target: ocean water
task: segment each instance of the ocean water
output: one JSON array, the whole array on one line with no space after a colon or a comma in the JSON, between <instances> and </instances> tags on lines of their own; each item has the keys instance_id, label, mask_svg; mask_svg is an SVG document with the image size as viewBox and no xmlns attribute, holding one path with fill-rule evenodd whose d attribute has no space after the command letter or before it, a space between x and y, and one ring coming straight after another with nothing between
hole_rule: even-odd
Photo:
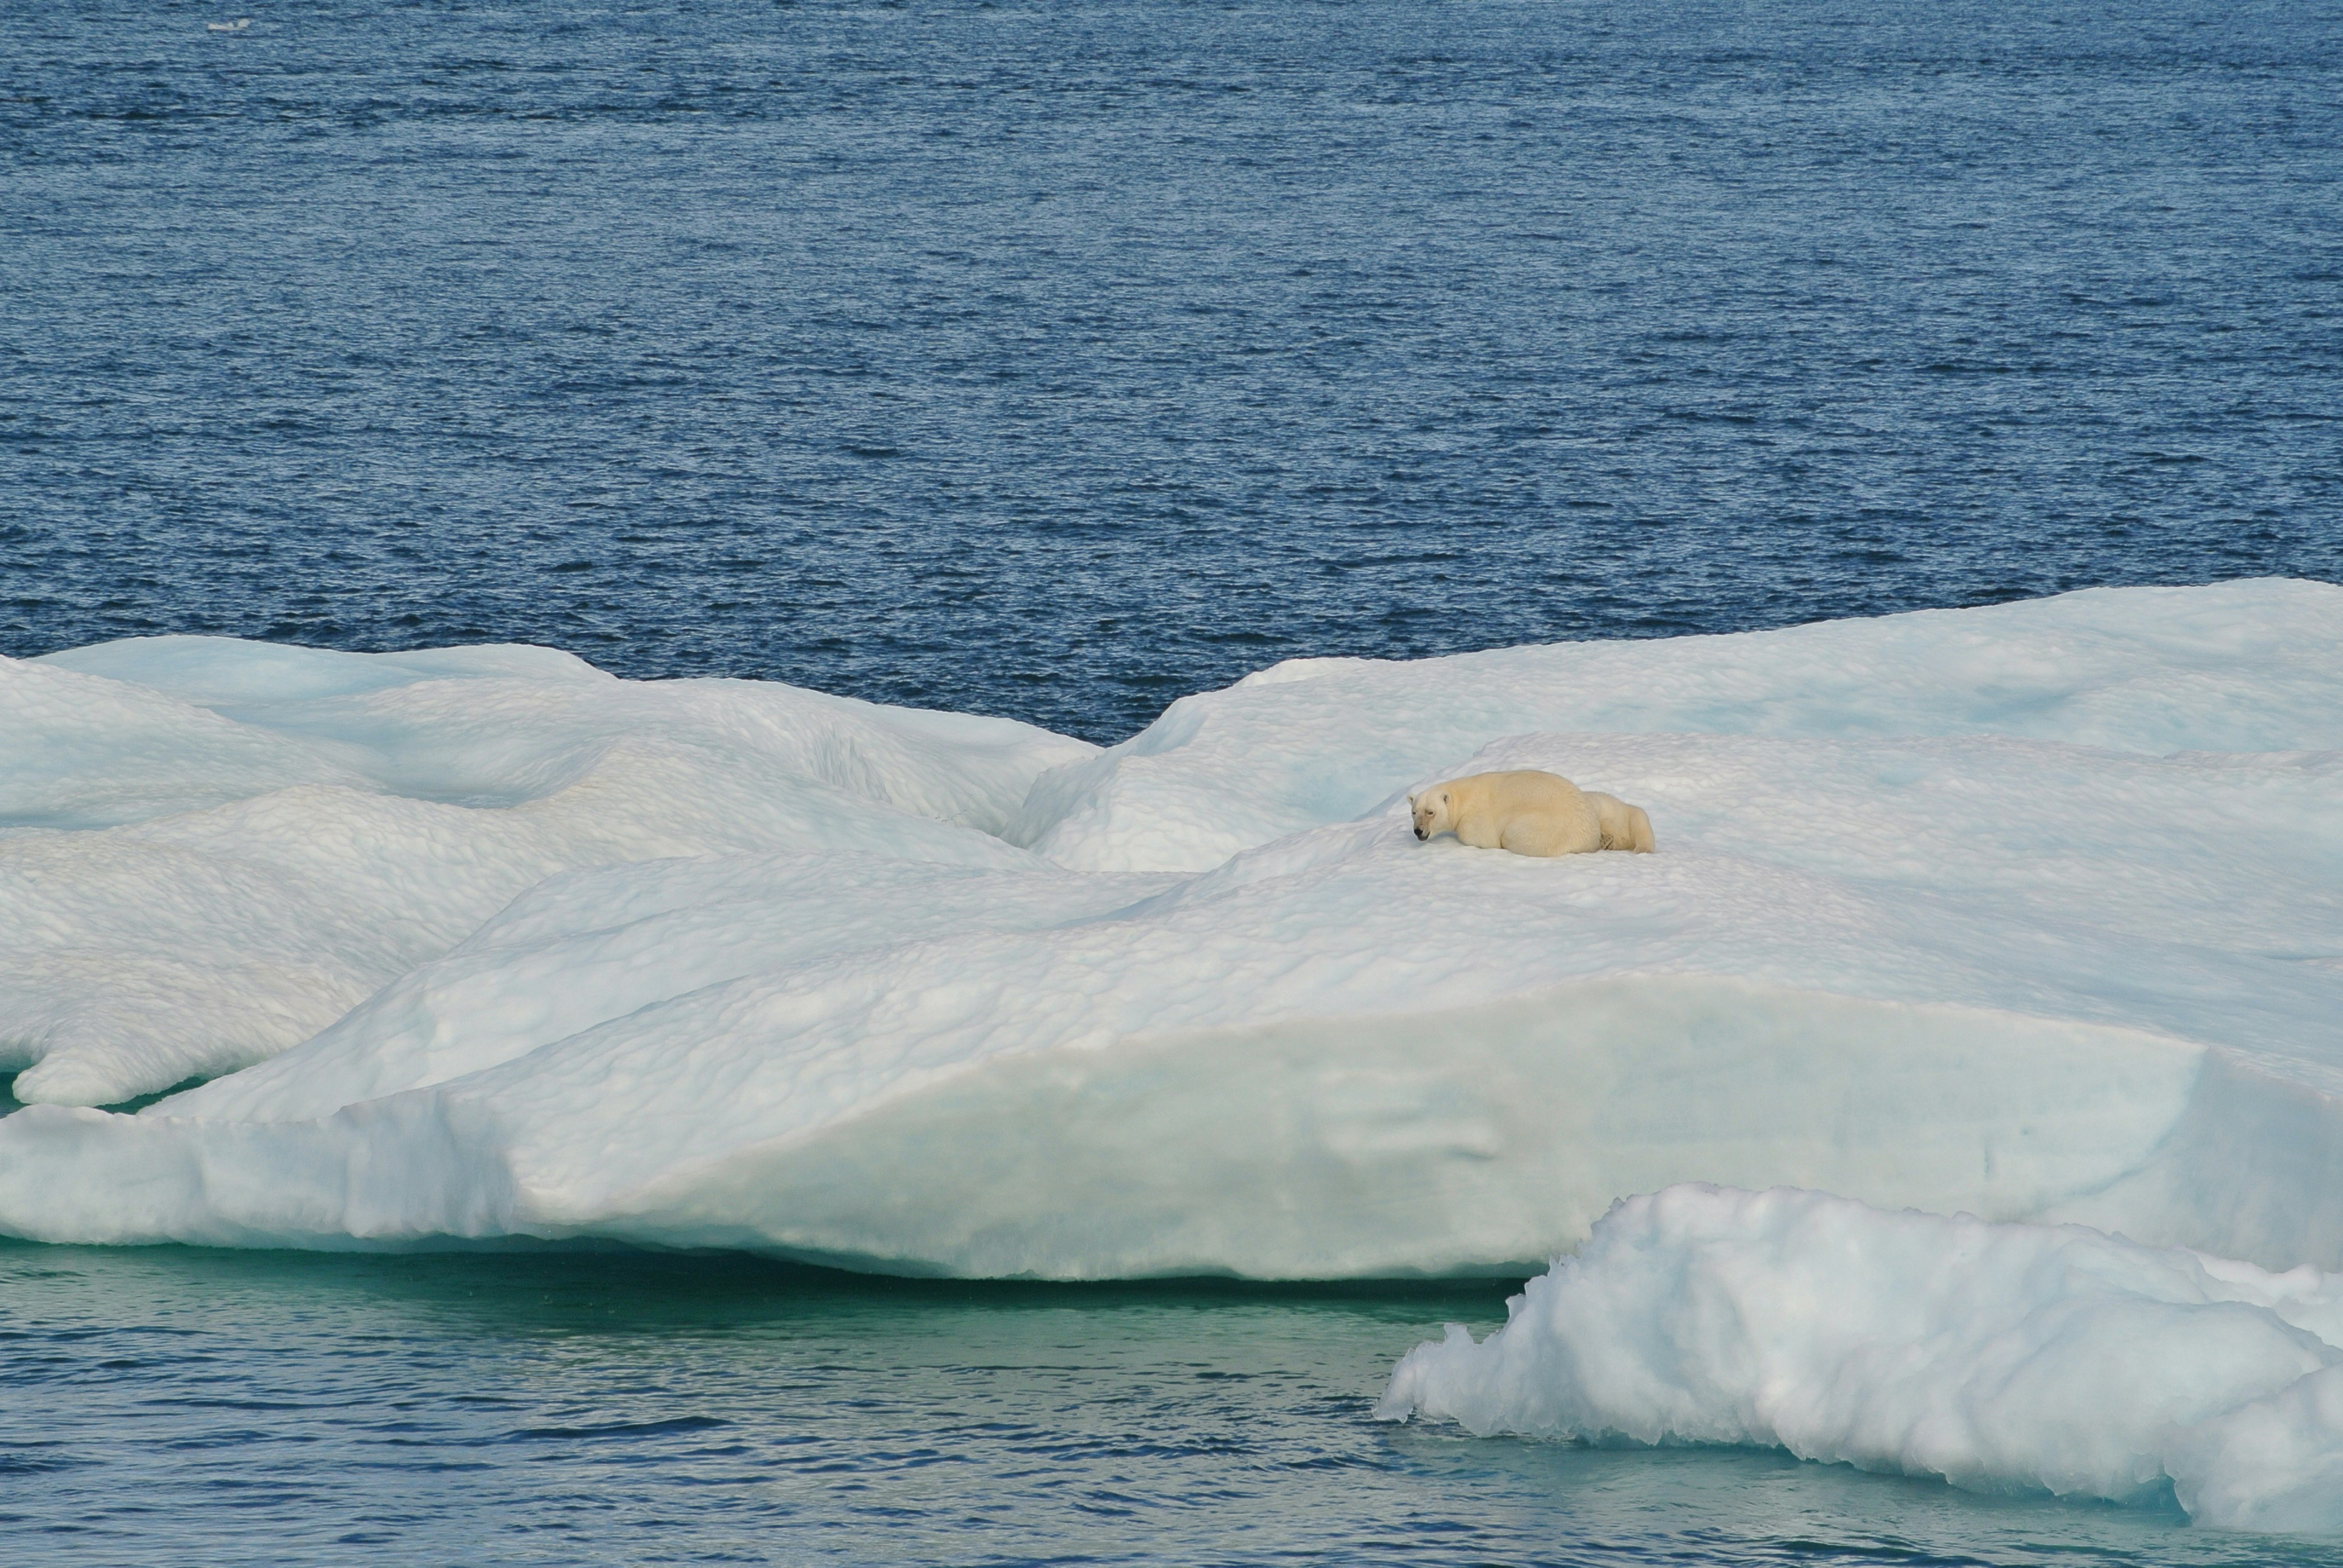
<instances>
[{"instance_id":1,"label":"ocean water","mask_svg":"<svg viewBox=\"0 0 2343 1568\"><path fill-rule=\"evenodd\" d=\"M623 674L752 674L887 700L1011 714L1102 740L1130 733L1174 697L1294 654L1407 655L1557 638L1726 630L2121 583L2343 571L2343 4L300 4L240 7L65 0L0 8L0 653L188 629L370 649L511 638L567 647ZM2199 1563L2343 1561L2343 1548L2194 1532L2176 1511L1980 1496L1767 1453L1489 1442L1368 1418L1391 1363L1444 1321L1502 1322L1503 1285L985 1287L847 1279L736 1256L608 1251L315 1256L0 1246L0 1561L14 1563Z\"/></svg>"},{"instance_id":2,"label":"ocean water","mask_svg":"<svg viewBox=\"0 0 2343 1568\"><path fill-rule=\"evenodd\" d=\"M578 1253L336 1256L0 1246L0 1543L11 1563L910 1563L2230 1564L2343 1563L2343 1544L2220 1534L2190 1528L2177 1510L1985 1496L1759 1452L1614 1450L1470 1438L1449 1427L1376 1423L1370 1409L1392 1361L1448 1320L1485 1331L1503 1320L1502 1286L1030 1286L855 1280L728 1255Z\"/></svg>"},{"instance_id":3,"label":"ocean water","mask_svg":"<svg viewBox=\"0 0 2343 1568\"><path fill-rule=\"evenodd\" d=\"M368 649L514 637L566 647L622 673L761 675L889 700L1006 713L1103 740L1135 730L1173 697L1294 654L1413 655L1562 638L1725 630L2128 582L2343 574L2343 7L2334 0L1886 0L1232 3L499 5L480 0L281 0L220 35L233 5L65 0L0 10L0 652L21 654L142 631L199 629Z\"/></svg>"}]
</instances>

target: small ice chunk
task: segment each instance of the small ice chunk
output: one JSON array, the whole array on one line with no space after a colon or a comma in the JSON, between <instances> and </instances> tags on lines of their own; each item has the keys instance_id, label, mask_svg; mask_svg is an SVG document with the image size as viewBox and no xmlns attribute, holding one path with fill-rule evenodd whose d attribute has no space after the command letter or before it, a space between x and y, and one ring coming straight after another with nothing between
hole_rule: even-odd
<instances>
[{"instance_id":1,"label":"small ice chunk","mask_svg":"<svg viewBox=\"0 0 2343 1568\"><path fill-rule=\"evenodd\" d=\"M1816 1460L1945 1479L1977 1490L2032 1489L2124 1502L2153 1498L2167 1483L2196 1522L2235 1529L2343 1530L2343 1277L2303 1268L2278 1274L2178 1249L2152 1249L2090 1229L1888 1211L1822 1192L1681 1185L1621 1203L1513 1302L1507 1324L1477 1344L1459 1327L1401 1360L1377 1413L1453 1419L1472 1432L1606 1441L1772 1445Z\"/></svg>"}]
</instances>

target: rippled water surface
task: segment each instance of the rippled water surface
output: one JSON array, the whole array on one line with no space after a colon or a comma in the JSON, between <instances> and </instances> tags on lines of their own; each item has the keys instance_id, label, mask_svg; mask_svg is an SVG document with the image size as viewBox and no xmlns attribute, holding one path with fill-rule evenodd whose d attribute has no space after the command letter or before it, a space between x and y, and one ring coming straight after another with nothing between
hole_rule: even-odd
<instances>
[{"instance_id":1,"label":"rippled water surface","mask_svg":"<svg viewBox=\"0 0 2343 1568\"><path fill-rule=\"evenodd\" d=\"M1502 1320L1503 1287L1010 1286L858 1281L728 1256L621 1253L358 1257L0 1246L0 1553L10 1563L1330 1563L2219 1564L2343 1563L2343 1548L2208 1533L2163 1511L1989 1497L1751 1452L1604 1452L1375 1423L1370 1410L1393 1360L1448 1319L1484 1331Z\"/></svg>"},{"instance_id":2,"label":"rippled water surface","mask_svg":"<svg viewBox=\"0 0 2343 1568\"><path fill-rule=\"evenodd\" d=\"M749 673L899 701L1011 713L1102 739L1135 729L1174 696L1295 653L1410 654L1578 636L1719 630L2124 583L2279 572L2342 578L2343 8L2333 0L1347 3L501 5L473 0L283 0L223 35L202 6L64 0L7 6L0 66L0 652L26 653L145 630L203 629L368 648L514 637L567 647L623 673Z\"/></svg>"},{"instance_id":3,"label":"rippled water surface","mask_svg":"<svg viewBox=\"0 0 2343 1568\"><path fill-rule=\"evenodd\" d=\"M2108 584L2283 572L2343 580L2343 8L2332 0L2097 3L1008 4L270 4L226 34L234 9L66 0L0 12L0 652L25 654L146 631L206 630L368 649L509 638L561 645L625 674L745 674L1120 737L1175 697L1292 654L1403 655L1566 637L1725 630ZM19 1563L830 1562L2235 1563L2343 1561L2343 1551L2196 1533L2174 1512L1981 1497L1755 1452L1608 1452L1371 1421L1389 1366L1443 1321L1500 1322L1502 1288L980 1287L849 1281L736 1257L586 1253L310 1256L0 1247L0 1563Z\"/></svg>"}]
</instances>

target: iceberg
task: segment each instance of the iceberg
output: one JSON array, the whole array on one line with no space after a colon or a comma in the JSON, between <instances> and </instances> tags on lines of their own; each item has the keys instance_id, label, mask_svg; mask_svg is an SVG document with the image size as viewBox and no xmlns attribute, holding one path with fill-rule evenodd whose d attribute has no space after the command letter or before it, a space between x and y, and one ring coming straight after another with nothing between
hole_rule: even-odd
<instances>
[{"instance_id":1,"label":"iceberg","mask_svg":"<svg viewBox=\"0 0 2343 1568\"><path fill-rule=\"evenodd\" d=\"M1761 1444L1872 1470L1941 1476L1957 1485L2134 1502L2168 1489L2197 1523L2261 1532L2343 1532L2343 1276L2301 1268L2278 1274L2183 1250L2156 1250L2092 1230L1884 1211L1843 1198L1787 1188L1756 1193L1687 1184L1624 1201L1595 1225L1588 1241L1513 1299L1507 1323L1477 1345L1460 1325L1398 1364L1377 1412L1383 1418L1446 1417L1473 1431L1599 1442Z\"/></svg>"},{"instance_id":2,"label":"iceberg","mask_svg":"<svg viewBox=\"0 0 2343 1568\"><path fill-rule=\"evenodd\" d=\"M1299 660L1176 703L1143 732L1105 751L1004 720L882 708L759 682L624 682L542 648L347 655L203 638L139 639L0 666L0 1048L26 1107L0 1120L0 1232L53 1241L347 1247L530 1236L748 1247L868 1271L1072 1279L1212 1272L1282 1279L1527 1271L1584 1242L1618 1198L1690 1182L1804 1189L1996 1222L2081 1224L2270 1270L2342 1267L2343 836L2343 588L2268 581L2117 591L1727 637L1516 648L1413 662ZM1404 792L1447 775L1496 767L1544 767L1648 809L1660 852L1534 860L1411 837ZM134 1111L98 1108L205 1079Z\"/></svg>"}]
</instances>

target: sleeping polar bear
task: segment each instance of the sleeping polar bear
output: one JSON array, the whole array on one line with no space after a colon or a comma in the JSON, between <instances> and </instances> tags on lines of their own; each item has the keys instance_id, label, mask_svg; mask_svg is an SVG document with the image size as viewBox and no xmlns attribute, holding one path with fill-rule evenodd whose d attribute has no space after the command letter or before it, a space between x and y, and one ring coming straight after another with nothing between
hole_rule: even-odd
<instances>
[{"instance_id":1,"label":"sleeping polar bear","mask_svg":"<svg viewBox=\"0 0 2343 1568\"><path fill-rule=\"evenodd\" d=\"M1544 771L1519 770L1477 774L1433 785L1409 798L1416 839L1424 841L1452 829L1463 843L1479 848L1500 848L1523 856L1546 857L1604 849L1650 852L1655 846L1647 813L1603 792L1583 791L1567 779Z\"/></svg>"}]
</instances>

